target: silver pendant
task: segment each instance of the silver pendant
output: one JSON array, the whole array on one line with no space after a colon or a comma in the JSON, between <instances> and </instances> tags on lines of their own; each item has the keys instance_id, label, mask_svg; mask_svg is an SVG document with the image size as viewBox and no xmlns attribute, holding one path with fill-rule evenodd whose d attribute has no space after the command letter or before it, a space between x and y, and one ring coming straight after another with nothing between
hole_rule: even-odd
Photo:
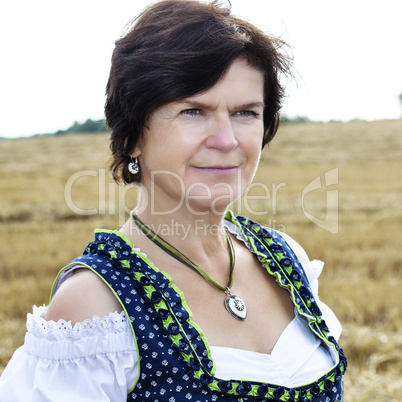
<instances>
[{"instance_id":1,"label":"silver pendant","mask_svg":"<svg viewBox=\"0 0 402 402\"><path fill-rule=\"evenodd\" d=\"M228 312L235 318L239 320L243 321L246 319L247 313L247 309L245 304L243 300L238 296L227 293L228 294L225 300L225 306Z\"/></svg>"}]
</instances>

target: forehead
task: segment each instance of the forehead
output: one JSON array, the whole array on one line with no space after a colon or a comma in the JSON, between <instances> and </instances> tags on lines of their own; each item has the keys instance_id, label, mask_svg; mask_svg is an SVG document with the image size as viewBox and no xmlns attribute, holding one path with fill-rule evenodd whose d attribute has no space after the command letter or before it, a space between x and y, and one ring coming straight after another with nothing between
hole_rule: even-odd
<instances>
[{"instance_id":1,"label":"forehead","mask_svg":"<svg viewBox=\"0 0 402 402\"><path fill-rule=\"evenodd\" d=\"M197 102L214 102L224 98L229 103L232 101L236 103L240 101L243 103L258 103L263 104L264 92L264 76L262 72L256 68L251 66L244 60L240 59L234 61L224 75L215 85L201 93L190 96L180 101L181 103L190 101Z\"/></svg>"}]
</instances>

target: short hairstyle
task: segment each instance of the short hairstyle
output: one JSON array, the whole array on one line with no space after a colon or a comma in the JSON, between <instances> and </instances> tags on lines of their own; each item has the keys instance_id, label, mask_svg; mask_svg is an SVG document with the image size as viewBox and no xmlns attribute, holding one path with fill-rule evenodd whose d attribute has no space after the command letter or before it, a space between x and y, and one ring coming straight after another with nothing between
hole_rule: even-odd
<instances>
[{"instance_id":1,"label":"short hairstyle","mask_svg":"<svg viewBox=\"0 0 402 402\"><path fill-rule=\"evenodd\" d=\"M111 141L110 146L112 153L111 168L116 182L132 183L141 181L141 174L134 175L129 172L127 167L134 149L143 139L148 120L153 112L165 105L203 92L214 86L224 75L234 61L239 58L244 58L249 65L261 71L264 76L264 111L263 115L264 131L262 147L271 141L277 131L280 119L279 113L284 93L284 89L280 82L280 74L290 74L290 59L284 54L280 52L283 42L266 34L250 23L231 15L230 7L222 7L217 0L207 3L194 0L162 0L144 10L130 25L126 34L120 39L116 41L109 78L106 89L106 98L105 110L106 122L111 131Z\"/></svg>"}]
</instances>

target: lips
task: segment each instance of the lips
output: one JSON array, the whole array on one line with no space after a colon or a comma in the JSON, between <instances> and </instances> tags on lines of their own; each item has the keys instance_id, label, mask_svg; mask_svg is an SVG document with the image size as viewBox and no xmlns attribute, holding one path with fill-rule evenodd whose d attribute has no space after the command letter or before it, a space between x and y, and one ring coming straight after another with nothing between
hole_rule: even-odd
<instances>
[{"instance_id":1,"label":"lips","mask_svg":"<svg viewBox=\"0 0 402 402\"><path fill-rule=\"evenodd\" d=\"M224 170L235 169L239 166L235 165L231 165L225 166L219 165L217 166L212 166L198 167L201 169L211 169Z\"/></svg>"},{"instance_id":2,"label":"lips","mask_svg":"<svg viewBox=\"0 0 402 402\"><path fill-rule=\"evenodd\" d=\"M213 166L209 166L195 167L198 169L202 171L203 172L221 176L225 175L229 175L235 173L239 167L238 165L217 165Z\"/></svg>"}]
</instances>

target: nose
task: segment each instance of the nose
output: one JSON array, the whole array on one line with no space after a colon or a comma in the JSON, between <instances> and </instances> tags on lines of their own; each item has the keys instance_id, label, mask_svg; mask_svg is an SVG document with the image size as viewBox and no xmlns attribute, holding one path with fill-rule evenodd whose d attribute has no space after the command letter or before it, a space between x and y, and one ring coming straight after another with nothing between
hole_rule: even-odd
<instances>
[{"instance_id":1,"label":"nose","mask_svg":"<svg viewBox=\"0 0 402 402\"><path fill-rule=\"evenodd\" d=\"M223 152L229 152L236 148L239 144L237 139L235 133L234 127L229 115L223 116L216 116L213 120L213 124L211 124L209 134L205 142L206 147L215 149L219 150Z\"/></svg>"}]
</instances>

